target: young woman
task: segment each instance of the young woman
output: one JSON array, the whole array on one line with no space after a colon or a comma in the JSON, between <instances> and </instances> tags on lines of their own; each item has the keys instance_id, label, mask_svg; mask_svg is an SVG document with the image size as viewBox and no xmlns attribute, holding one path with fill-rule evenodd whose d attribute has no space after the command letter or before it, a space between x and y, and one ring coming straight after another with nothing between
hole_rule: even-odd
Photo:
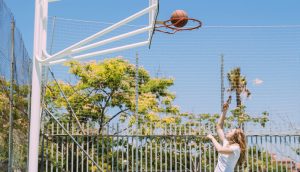
<instances>
[{"instance_id":1,"label":"young woman","mask_svg":"<svg viewBox=\"0 0 300 172\"><path fill-rule=\"evenodd\" d=\"M228 109L229 103L225 103L223 107L223 111L217 124L216 130L222 144L221 144L211 135L210 134L207 136L212 142L218 152L219 153L217 166L215 168L215 172L234 172L234 169L237 164L242 165L244 161L246 154L246 143L245 136L243 130L239 128L230 130L226 135L224 134L223 127L226 114Z\"/></svg>"}]
</instances>

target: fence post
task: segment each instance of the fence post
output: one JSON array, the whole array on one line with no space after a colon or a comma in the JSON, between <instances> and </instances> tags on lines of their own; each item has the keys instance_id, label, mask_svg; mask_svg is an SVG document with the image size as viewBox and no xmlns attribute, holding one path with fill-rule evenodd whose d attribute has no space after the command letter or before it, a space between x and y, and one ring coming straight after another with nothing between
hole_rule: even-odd
<instances>
[{"instance_id":1,"label":"fence post","mask_svg":"<svg viewBox=\"0 0 300 172\"><path fill-rule=\"evenodd\" d=\"M11 68L10 66L11 74L10 90L10 94L9 98L10 102L9 119L9 153L8 168L8 172L12 172L13 170L13 93L14 75L15 65L14 48L14 35L15 25L14 18L12 18L11 25L11 47L10 51L11 59Z\"/></svg>"},{"instance_id":2,"label":"fence post","mask_svg":"<svg viewBox=\"0 0 300 172\"><path fill-rule=\"evenodd\" d=\"M137 125L136 128L136 134L137 136L138 134L139 126L138 108L138 95L139 97L138 88L139 85L138 80L139 79L138 72L139 67L138 64L138 53L136 53L136 73L135 77L136 83L135 89L136 93L135 92L136 96L136 104L135 113ZM139 164L138 153L138 143L139 139L138 136L137 137L136 135L136 171L137 172L139 171L138 162Z\"/></svg>"},{"instance_id":3,"label":"fence post","mask_svg":"<svg viewBox=\"0 0 300 172\"><path fill-rule=\"evenodd\" d=\"M221 79L221 107L220 111L221 109L220 113L221 112L223 111L224 97L225 88L224 85L224 56L225 55L221 54L221 77L220 75Z\"/></svg>"}]
</instances>

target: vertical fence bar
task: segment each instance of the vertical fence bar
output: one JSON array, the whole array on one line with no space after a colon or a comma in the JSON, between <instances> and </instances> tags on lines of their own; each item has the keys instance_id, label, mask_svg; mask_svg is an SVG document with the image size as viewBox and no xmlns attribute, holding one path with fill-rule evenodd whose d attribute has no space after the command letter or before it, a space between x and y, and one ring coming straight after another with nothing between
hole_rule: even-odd
<instances>
[{"instance_id":1,"label":"vertical fence bar","mask_svg":"<svg viewBox=\"0 0 300 172\"><path fill-rule=\"evenodd\" d=\"M79 152L77 144L76 146L76 172L80 171L79 170ZM80 140L78 135L76 138L79 144L80 144ZM75 130L76 135L77 133L77 131ZM71 126L74 127L74 125Z\"/></svg>"},{"instance_id":2,"label":"vertical fence bar","mask_svg":"<svg viewBox=\"0 0 300 172\"><path fill-rule=\"evenodd\" d=\"M270 137L270 145L271 159L271 171L273 172L273 165L274 167L273 163L274 159L272 158L274 158L273 149L273 144L272 146L273 141L273 137Z\"/></svg>"},{"instance_id":3,"label":"vertical fence bar","mask_svg":"<svg viewBox=\"0 0 300 172\"><path fill-rule=\"evenodd\" d=\"M94 161L95 157L94 159L95 153L94 147L95 145L94 144L95 140L95 136L91 136L92 144L92 158ZM92 167L92 172L94 172L94 164L92 163L91 169ZM95 156L97 157L96 160L97 164L99 164L98 157L99 156Z\"/></svg>"},{"instance_id":4,"label":"vertical fence bar","mask_svg":"<svg viewBox=\"0 0 300 172\"><path fill-rule=\"evenodd\" d=\"M192 168L192 149L191 145L192 147L191 142L191 137L190 139L191 135L191 129L192 125L190 123L189 127L188 131L189 129L188 133L189 137L188 139L189 151L189 169L191 172Z\"/></svg>"},{"instance_id":5,"label":"vertical fence bar","mask_svg":"<svg viewBox=\"0 0 300 172\"><path fill-rule=\"evenodd\" d=\"M269 167L268 164L269 163L268 158L269 151L268 148L268 139L267 141L268 137L269 136L264 136L266 151L265 150L266 162L266 171L268 172L269 171L268 168Z\"/></svg>"},{"instance_id":6,"label":"vertical fence bar","mask_svg":"<svg viewBox=\"0 0 300 172\"><path fill-rule=\"evenodd\" d=\"M197 144L199 148L199 164L196 166L199 167L200 172L202 172L202 146L201 148L202 139L199 139L199 143ZM198 123L198 131L199 135L202 135L201 130L201 123Z\"/></svg>"},{"instance_id":7,"label":"vertical fence bar","mask_svg":"<svg viewBox=\"0 0 300 172\"><path fill-rule=\"evenodd\" d=\"M47 135L46 140L46 172L48 172L49 158L49 133L50 135L49 130L49 125L46 125L46 131Z\"/></svg>"},{"instance_id":8,"label":"vertical fence bar","mask_svg":"<svg viewBox=\"0 0 300 172\"><path fill-rule=\"evenodd\" d=\"M52 162L54 155L54 147L53 143L54 141L53 137L54 133L54 123L52 123L51 126L51 140L52 138L51 145L51 155L50 166L51 172L53 172L53 167L54 169L53 164L53 160Z\"/></svg>"},{"instance_id":9,"label":"vertical fence bar","mask_svg":"<svg viewBox=\"0 0 300 172\"><path fill-rule=\"evenodd\" d=\"M121 137L121 143L122 141L121 148L122 146L121 159L121 168L122 172L124 172L124 153L125 149L124 142L124 137Z\"/></svg>"},{"instance_id":10,"label":"vertical fence bar","mask_svg":"<svg viewBox=\"0 0 300 172\"><path fill-rule=\"evenodd\" d=\"M167 154L167 143L168 139L167 136L168 138L167 133L167 124L165 124L164 130L165 134L164 132L165 137L164 138L164 143L163 141L164 145L165 149L164 148L165 157L164 161L165 165L165 171L167 171L168 163L167 159L168 161Z\"/></svg>"},{"instance_id":11,"label":"vertical fence bar","mask_svg":"<svg viewBox=\"0 0 300 172\"><path fill-rule=\"evenodd\" d=\"M82 150L81 152L81 172L85 171L84 170L84 154ZM80 141L81 139L81 145L84 150L84 135L83 134L85 133L82 133L81 137ZM83 131L85 128L84 129L85 126L83 122L82 127Z\"/></svg>"},{"instance_id":12,"label":"vertical fence bar","mask_svg":"<svg viewBox=\"0 0 300 172\"><path fill-rule=\"evenodd\" d=\"M140 159L139 157L140 161L140 171L143 171L143 159L142 155L143 149L143 141L144 139L141 135L140 140L139 142L141 143L139 143L140 147L139 152L140 150ZM142 132L141 132L138 134L142 135ZM142 131L142 128L139 130Z\"/></svg>"},{"instance_id":13,"label":"vertical fence bar","mask_svg":"<svg viewBox=\"0 0 300 172\"><path fill-rule=\"evenodd\" d=\"M300 150L300 135L297 136L298 140L297 138L298 141L296 141L297 146L297 150ZM298 157L297 161L299 162L300 161L300 157Z\"/></svg>"},{"instance_id":14,"label":"vertical fence bar","mask_svg":"<svg viewBox=\"0 0 300 172\"><path fill-rule=\"evenodd\" d=\"M187 146L186 141L187 143L187 136L186 138L187 133L186 129L187 131L187 124L185 124L184 127L184 171L187 172Z\"/></svg>"},{"instance_id":15,"label":"vertical fence bar","mask_svg":"<svg viewBox=\"0 0 300 172\"><path fill-rule=\"evenodd\" d=\"M155 171L158 172L158 155L157 157L158 153L157 149L158 145L157 147L158 143L157 144L158 140L157 141L155 140L154 139L155 143L155 159L154 157L155 161ZM157 139L157 138L156 137L156 139Z\"/></svg>"},{"instance_id":16,"label":"vertical fence bar","mask_svg":"<svg viewBox=\"0 0 300 172\"><path fill-rule=\"evenodd\" d=\"M153 140L153 137L151 136L150 138L150 171L152 172L153 170L152 165L156 163L153 163L152 156L153 158L153 149L151 148L153 148L152 144ZM151 135L152 135L153 135L153 125L154 124L150 123L150 131Z\"/></svg>"},{"instance_id":17,"label":"vertical fence bar","mask_svg":"<svg viewBox=\"0 0 300 172\"><path fill-rule=\"evenodd\" d=\"M204 172L208 171L207 170L207 165L206 150L206 144L208 144L203 142L203 162L204 160L203 164L204 168ZM204 126L204 134L208 134L206 132L207 130L205 124Z\"/></svg>"},{"instance_id":18,"label":"vertical fence bar","mask_svg":"<svg viewBox=\"0 0 300 172\"><path fill-rule=\"evenodd\" d=\"M57 135L59 132L59 128L57 123L56 125L56 134L55 132L56 137L55 135L56 141L56 163L55 161L56 168L56 172L58 172L58 164L59 160L58 162L59 154L59 149L58 151L59 147L58 148L59 137Z\"/></svg>"},{"instance_id":19,"label":"vertical fence bar","mask_svg":"<svg viewBox=\"0 0 300 172\"><path fill-rule=\"evenodd\" d=\"M276 152L275 156L274 160L275 158L276 168L276 172L278 172L279 169L280 171L280 162L278 162L278 153ZM278 147L280 148L280 144L278 136L275 136L275 142L274 140L275 144L275 150L279 148ZM278 145L279 143L279 147Z\"/></svg>"},{"instance_id":20,"label":"vertical fence bar","mask_svg":"<svg viewBox=\"0 0 300 172\"><path fill-rule=\"evenodd\" d=\"M174 139L174 153L175 163L174 161L175 165L174 163L175 168L175 172L177 172L177 151L178 153L177 148L177 144L176 140L178 139L177 134L177 127L178 126L174 125L174 133L172 134L175 134Z\"/></svg>"},{"instance_id":21,"label":"vertical fence bar","mask_svg":"<svg viewBox=\"0 0 300 172\"><path fill-rule=\"evenodd\" d=\"M160 163L160 172L162 172L162 138L160 138L159 141L159 147L160 153L159 151Z\"/></svg>"},{"instance_id":22,"label":"vertical fence bar","mask_svg":"<svg viewBox=\"0 0 300 172\"><path fill-rule=\"evenodd\" d=\"M289 136L289 144L293 146L291 147L295 146L292 144L292 139L291 141L292 137L293 136ZM290 162L290 168L292 171L293 166L292 162L291 164ZM294 137L295 137L295 136L294 135Z\"/></svg>"},{"instance_id":23,"label":"vertical fence bar","mask_svg":"<svg viewBox=\"0 0 300 172\"><path fill-rule=\"evenodd\" d=\"M293 145L294 149L299 150L300 150L300 136L299 135L297 136L293 136L292 143L291 144ZM296 159L297 162L300 162L300 157L299 155ZM296 163L295 165L297 165ZM296 167L297 169L297 166Z\"/></svg>"},{"instance_id":24,"label":"vertical fence bar","mask_svg":"<svg viewBox=\"0 0 300 172\"><path fill-rule=\"evenodd\" d=\"M211 166L211 161L212 163L211 158L211 154L212 156L211 151L211 144L208 144L208 159L209 171L211 172L212 171Z\"/></svg>"},{"instance_id":25,"label":"vertical fence bar","mask_svg":"<svg viewBox=\"0 0 300 172\"><path fill-rule=\"evenodd\" d=\"M247 144L246 151L246 164L247 170L249 167L249 143L248 145L249 141L249 137L246 137Z\"/></svg>"},{"instance_id":26,"label":"vertical fence bar","mask_svg":"<svg viewBox=\"0 0 300 172\"><path fill-rule=\"evenodd\" d=\"M180 172L182 172L182 127L180 126L179 130L180 140L179 138L180 142L179 140L180 144L179 147L180 145L180 150L179 154L180 158L180 165L179 163L180 167Z\"/></svg>"},{"instance_id":27,"label":"vertical fence bar","mask_svg":"<svg viewBox=\"0 0 300 172\"><path fill-rule=\"evenodd\" d=\"M213 158L213 165L214 163L213 167L215 168L216 166L216 149L213 145L213 155L214 153ZM213 129L214 132L216 127L214 124L213 127L214 131ZM216 134L215 131L214 134Z\"/></svg>"},{"instance_id":28,"label":"vertical fence bar","mask_svg":"<svg viewBox=\"0 0 300 172\"><path fill-rule=\"evenodd\" d=\"M289 151L287 147L288 144L289 145L287 142L287 136L284 136L284 143L285 141L284 145L286 145L285 147L287 155L285 166L286 166L286 171L288 171L288 163L291 163L292 160L289 158L289 152L287 151Z\"/></svg>"},{"instance_id":29,"label":"vertical fence bar","mask_svg":"<svg viewBox=\"0 0 300 172\"><path fill-rule=\"evenodd\" d=\"M58 140L60 140L61 144L61 171L63 171L63 167L64 163L63 164L64 158L64 145L63 141L64 137L62 137ZM61 131L62 136L63 136L64 132L62 128ZM64 125L63 123L62 125Z\"/></svg>"},{"instance_id":30,"label":"vertical fence bar","mask_svg":"<svg viewBox=\"0 0 300 172\"><path fill-rule=\"evenodd\" d=\"M136 124L137 128L136 131L138 131L139 125L138 109L139 97L139 92L138 94L139 88L139 84L138 86L139 82L138 83L139 79L139 72L138 74L139 67L139 63L138 59L139 61L138 53L136 53L136 66L135 81L136 85L135 83L135 100L136 102L135 113L137 125ZM136 137L136 172L138 172L139 168L138 167L138 159L139 155L138 154L138 137Z\"/></svg>"},{"instance_id":31,"label":"vertical fence bar","mask_svg":"<svg viewBox=\"0 0 300 172\"><path fill-rule=\"evenodd\" d=\"M280 148L283 153L282 149L283 151L284 149L284 147L282 143L282 136L279 136L280 140ZM281 171L283 171L283 160L281 157L280 163L281 161ZM285 156L282 155L283 158Z\"/></svg>"},{"instance_id":32,"label":"vertical fence bar","mask_svg":"<svg viewBox=\"0 0 300 172\"><path fill-rule=\"evenodd\" d=\"M127 147L126 156L126 166L127 172L129 172L129 164L130 166L129 157L129 135L126 139L127 143Z\"/></svg>"},{"instance_id":33,"label":"vertical fence bar","mask_svg":"<svg viewBox=\"0 0 300 172\"><path fill-rule=\"evenodd\" d=\"M79 152L77 144L76 146L76 172L80 171L79 170ZM73 132L74 130L76 131L73 133L77 134L77 131L75 129L73 124L72 125L73 130L72 128ZM76 139L78 143L80 143L79 138L77 135ZM72 143L73 148L74 147L74 143Z\"/></svg>"},{"instance_id":34,"label":"vertical fence bar","mask_svg":"<svg viewBox=\"0 0 300 172\"><path fill-rule=\"evenodd\" d=\"M198 139L198 143L196 143L198 150L199 148L199 153L197 153L197 158L199 155L198 161L197 159L196 165L198 169L198 172L202 172L202 153L203 155L202 148L203 139L202 137ZM203 135L202 132L203 134L201 123L200 121L198 124L198 129L196 130L196 134L198 130L198 135L202 136Z\"/></svg>"},{"instance_id":35,"label":"vertical fence bar","mask_svg":"<svg viewBox=\"0 0 300 172\"><path fill-rule=\"evenodd\" d=\"M264 163L263 158L263 154L264 148L262 146L262 136L259 136L260 140L260 144L259 151L260 149L261 162L262 162L260 166L261 166L261 171L263 172L264 171L263 166L264 164L263 161Z\"/></svg>"},{"instance_id":36,"label":"vertical fence bar","mask_svg":"<svg viewBox=\"0 0 300 172\"><path fill-rule=\"evenodd\" d=\"M107 171L110 171L109 167L110 161L109 154L110 148L109 150L110 143L109 145L110 141L109 142L110 138L110 135L109 137L110 132L109 131L110 125L109 122L106 128L107 128L107 132L106 130L107 134L106 141L105 147L106 145L107 157Z\"/></svg>"},{"instance_id":37,"label":"vertical fence bar","mask_svg":"<svg viewBox=\"0 0 300 172\"><path fill-rule=\"evenodd\" d=\"M86 143L87 141L86 146L86 150L89 155L89 125L87 122L86 127L87 131L85 132L86 134ZM88 164L89 159L87 157L86 159L86 172L90 171L89 170L89 162Z\"/></svg>"},{"instance_id":38,"label":"vertical fence bar","mask_svg":"<svg viewBox=\"0 0 300 172\"><path fill-rule=\"evenodd\" d=\"M131 154L132 158L132 162L131 160L132 164L132 170L131 168L132 172L134 172L134 131L133 127L131 132L132 132L131 142L132 140L132 152L131 150L132 156Z\"/></svg>"},{"instance_id":39,"label":"vertical fence bar","mask_svg":"<svg viewBox=\"0 0 300 172\"><path fill-rule=\"evenodd\" d=\"M74 172L74 144L72 140L71 143L71 156L70 167L72 172ZM71 132L71 133L73 136L74 132L72 123L69 124L71 124L70 126L71 130L70 128Z\"/></svg>"},{"instance_id":40,"label":"vertical fence bar","mask_svg":"<svg viewBox=\"0 0 300 172\"><path fill-rule=\"evenodd\" d=\"M119 133L117 136L117 140L116 144L117 142L116 147L117 154L116 157L116 168L117 172L119 172L119 165L118 167L119 161L118 163L119 155L119 147L120 149L119 144ZM119 123L117 123L117 130L116 128L118 134L119 132Z\"/></svg>"},{"instance_id":41,"label":"vertical fence bar","mask_svg":"<svg viewBox=\"0 0 300 172\"><path fill-rule=\"evenodd\" d=\"M211 153L212 148L211 144L208 144L208 152L209 154L208 159L209 171L211 172L212 170L211 166L212 158L211 159L212 151ZM212 132L211 128L211 124L209 121L208 124L208 130L211 134Z\"/></svg>"},{"instance_id":42,"label":"vertical fence bar","mask_svg":"<svg viewBox=\"0 0 300 172\"><path fill-rule=\"evenodd\" d=\"M101 134L101 163L102 161L101 165L103 170L104 168L104 136L103 127L100 134Z\"/></svg>"},{"instance_id":43,"label":"vertical fence bar","mask_svg":"<svg viewBox=\"0 0 300 172\"><path fill-rule=\"evenodd\" d=\"M213 147L213 155L214 153L213 159L214 163L214 167L216 167L216 160L217 162L216 157L216 149L217 148Z\"/></svg>"},{"instance_id":44,"label":"vertical fence bar","mask_svg":"<svg viewBox=\"0 0 300 172\"><path fill-rule=\"evenodd\" d=\"M255 136L255 146L256 150L255 155L256 153L256 170L259 171L259 162L258 164L259 160L258 162L259 158L258 151L258 136Z\"/></svg>"},{"instance_id":45,"label":"vertical fence bar","mask_svg":"<svg viewBox=\"0 0 300 172\"><path fill-rule=\"evenodd\" d=\"M173 159L172 160L173 154L172 156L173 152L173 147L172 149L173 140L174 136L173 135L176 135L174 134L172 129L174 129L172 126L174 125L170 124L169 127L170 136L171 135L173 136L171 137L170 137L169 141L170 143L169 144L169 148L170 152L169 150L170 154L170 171L173 171L173 165L172 167L173 163L172 165Z\"/></svg>"},{"instance_id":46,"label":"vertical fence bar","mask_svg":"<svg viewBox=\"0 0 300 172\"><path fill-rule=\"evenodd\" d=\"M66 137L66 152L67 150L66 155L66 171L69 171L69 139L67 135ZM70 123L65 124L67 125L67 130L70 131L69 124Z\"/></svg>"},{"instance_id":47,"label":"vertical fence bar","mask_svg":"<svg viewBox=\"0 0 300 172\"><path fill-rule=\"evenodd\" d=\"M115 137L111 136L110 143L109 145L111 145L111 150L110 148L111 152L111 156L112 154L111 161L111 171L113 172L114 170L114 149L113 151L114 147L113 143L114 145L113 141L114 143L114 138ZM111 129L111 131L113 131L114 127L114 124L112 124ZM112 134L114 132L110 133Z\"/></svg>"},{"instance_id":48,"label":"vertical fence bar","mask_svg":"<svg viewBox=\"0 0 300 172\"><path fill-rule=\"evenodd\" d=\"M121 143L122 141L121 148L122 146L121 159L121 171L124 172L124 153L125 149L124 142L124 137L121 137Z\"/></svg>"},{"instance_id":49,"label":"vertical fence bar","mask_svg":"<svg viewBox=\"0 0 300 172\"><path fill-rule=\"evenodd\" d=\"M145 142L146 140L145 145L145 171L147 172L148 170L148 156L149 158L148 151L148 137L146 137ZM147 129L148 128L148 124L146 124Z\"/></svg>"},{"instance_id":50,"label":"vertical fence bar","mask_svg":"<svg viewBox=\"0 0 300 172\"><path fill-rule=\"evenodd\" d=\"M249 165L249 168L252 170L254 170L254 157L253 142L253 138L251 135L249 138L250 141L248 142L252 145L250 147L248 143L248 146L250 150L250 155L251 153L250 158L252 159L249 159L249 163L252 165Z\"/></svg>"},{"instance_id":51,"label":"vertical fence bar","mask_svg":"<svg viewBox=\"0 0 300 172\"><path fill-rule=\"evenodd\" d=\"M101 169L105 169L103 168L103 164L101 162L100 164L99 155L100 157L99 150L99 137L100 133L99 132L99 128L97 132L97 133L94 139L95 139L96 145L96 150L97 148L96 153L96 158L97 162L99 165L99 167L101 163ZM98 169L95 171L97 172L100 170ZM103 154L100 155L103 156Z\"/></svg>"},{"instance_id":52,"label":"vertical fence bar","mask_svg":"<svg viewBox=\"0 0 300 172\"><path fill-rule=\"evenodd\" d=\"M207 166L208 162L207 161L207 155L206 157L207 148L206 150L207 146L208 145L204 144L203 145L204 149L203 147L204 151L203 154L204 152L203 156L204 154L204 169L205 167L204 171L207 172Z\"/></svg>"},{"instance_id":53,"label":"vertical fence bar","mask_svg":"<svg viewBox=\"0 0 300 172\"><path fill-rule=\"evenodd\" d=\"M282 156L284 157L285 161L286 162L283 162L285 169L285 171L288 171L288 165L291 161L290 157L289 159L289 154L287 146L288 146L287 139L286 141L287 137L288 136L281 136L283 140L283 152L284 152Z\"/></svg>"},{"instance_id":54,"label":"vertical fence bar","mask_svg":"<svg viewBox=\"0 0 300 172\"><path fill-rule=\"evenodd\" d=\"M84 172L83 171L83 151L80 155L80 151L81 151L78 145L76 145L78 153L78 165L79 163L78 171ZM82 132L80 136L80 131L79 133L76 127L76 132L78 136L79 143L84 150L83 141L83 137L84 139L83 134ZM82 128L84 131L84 124L82 124Z\"/></svg>"},{"instance_id":55,"label":"vertical fence bar","mask_svg":"<svg viewBox=\"0 0 300 172\"><path fill-rule=\"evenodd\" d=\"M146 140L145 151L145 171L148 171L148 157L149 159L148 150L148 146L149 148L148 143L148 139L146 136ZM150 155L151 157L151 154Z\"/></svg>"}]
</instances>

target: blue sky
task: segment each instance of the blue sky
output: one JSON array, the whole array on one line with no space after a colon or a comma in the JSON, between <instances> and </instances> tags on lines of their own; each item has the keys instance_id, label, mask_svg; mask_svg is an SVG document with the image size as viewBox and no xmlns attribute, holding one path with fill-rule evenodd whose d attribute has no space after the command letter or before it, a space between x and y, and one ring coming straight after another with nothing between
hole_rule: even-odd
<instances>
[{"instance_id":1,"label":"blue sky","mask_svg":"<svg viewBox=\"0 0 300 172\"><path fill-rule=\"evenodd\" d=\"M269 1L253 0L249 1L231 0L226 1L206 0L161 0L160 5L160 17L163 18L169 17L172 11L176 9L184 9L188 11L189 15L202 20L207 25L286 25L299 24L299 7L300 3L298 0L276 1ZM109 0L105 1L93 0L86 1L82 0L62 0L59 2L51 3L49 7L49 15L54 16L58 16L68 18L112 22L118 21L128 15L133 13L142 8L147 4L147 0ZM4 0L14 14L18 24L18 26L22 32L28 48L31 52L32 46L33 30L34 8L34 0Z\"/></svg>"},{"instance_id":2,"label":"blue sky","mask_svg":"<svg viewBox=\"0 0 300 172\"><path fill-rule=\"evenodd\" d=\"M157 72L162 76L171 76L175 78L175 86L171 88L177 95L176 103L185 111L218 113L220 105L220 94L219 61L220 53L225 55L225 72L236 66L240 66L249 83L249 88L254 95L245 103L250 113L257 114L265 110L269 111L277 121L281 116L299 120L300 108L300 27L274 28L212 28L208 26L223 26L300 25L299 19L300 15L299 11L300 1L296 0L278 1L267 1L255 0L249 1L231 0L225 1L191 0L161 0L159 19L167 19L172 12L177 9L185 9L191 17L199 19L204 23L204 28L191 32L180 33L171 36L155 33L151 50L144 48L114 54L123 56L133 61L136 50L141 56L140 63L154 76ZM63 0L49 5L49 16L105 22L116 22L144 8L149 3L145 0L109 0L105 1L93 0L86 1L82 0ZM57 51L69 45L76 40L80 40L90 33L97 31L97 27L104 27L109 25L94 23L89 23L73 21L69 22L61 19L58 23L61 28L56 35L53 50ZM32 53L34 6L34 0L6 0L7 5L14 13L18 26L22 33L29 52ZM66 69L62 67L57 69L58 77L64 78L66 74ZM264 81L261 85L252 84L255 79ZM135 24L144 24L138 20ZM75 31L81 32L74 36Z\"/></svg>"}]
</instances>

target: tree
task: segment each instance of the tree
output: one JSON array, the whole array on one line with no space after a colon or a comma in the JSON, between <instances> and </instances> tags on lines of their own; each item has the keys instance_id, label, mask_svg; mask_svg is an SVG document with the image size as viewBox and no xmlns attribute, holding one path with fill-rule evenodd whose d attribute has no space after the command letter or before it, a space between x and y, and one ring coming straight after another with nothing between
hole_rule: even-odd
<instances>
[{"instance_id":1,"label":"tree","mask_svg":"<svg viewBox=\"0 0 300 172\"><path fill-rule=\"evenodd\" d=\"M242 102L241 96L244 95L248 98L250 97L251 93L249 89L247 87L247 81L245 76L241 75L241 71L240 67L236 67L231 70L227 75L227 77L229 84L228 92L232 93L234 92L235 93L236 101L236 108L231 111L232 112L232 116L228 118L231 121L237 120L240 127L244 128L244 123L247 122L251 121L256 123L260 123L264 127L267 121L268 123L268 119L269 113L265 111L261 114L263 115L259 117L252 117L248 114L246 112L246 107Z\"/></svg>"},{"instance_id":2,"label":"tree","mask_svg":"<svg viewBox=\"0 0 300 172\"><path fill-rule=\"evenodd\" d=\"M239 119L243 119L245 115L244 111L245 109L243 105L242 106L241 96L242 94L246 95L247 99L251 94L251 93L247 88L247 81L245 76L241 75L241 72L240 67L238 67L233 69L227 74L227 78L229 82L229 86L228 90L230 93L235 92L236 100L236 108L233 112L233 116L238 118ZM244 128L243 124L238 120L239 124L239 126Z\"/></svg>"},{"instance_id":3,"label":"tree","mask_svg":"<svg viewBox=\"0 0 300 172\"><path fill-rule=\"evenodd\" d=\"M241 107L242 104L241 97L242 94L245 94L247 98L251 95L251 92L248 90L247 85L247 81L245 76L241 75L241 71L239 67L233 69L227 74L227 78L229 82L229 86L228 91L231 92L235 92L236 98L236 103L237 107Z\"/></svg>"},{"instance_id":4,"label":"tree","mask_svg":"<svg viewBox=\"0 0 300 172\"><path fill-rule=\"evenodd\" d=\"M131 64L126 60L120 57L116 57L98 62L93 61L86 63L81 63L74 61L65 64L70 67L69 72L77 78L76 83L70 83L59 81L59 84L71 105L75 113L81 121L87 122L90 121L98 123L101 128L113 120L118 119L122 122L128 121L130 125L136 122L134 113L136 108L135 97L135 65ZM179 121L179 107L173 105L173 101L176 96L167 89L174 84L174 80L170 78L152 78L148 72L144 68L139 68L138 73L139 77L138 81L139 87L139 105L138 114L139 122L164 122L169 123ZM59 109L60 116L66 117L67 112L64 112L64 110L70 111L64 98L60 94L59 87L55 82L51 82L47 86L45 98L45 102L52 110ZM161 114L168 114L167 117L161 117Z\"/></svg>"},{"instance_id":5,"label":"tree","mask_svg":"<svg viewBox=\"0 0 300 172\"><path fill-rule=\"evenodd\" d=\"M14 120L13 125L13 142L14 148L13 152L14 156L14 169L25 169L26 167L27 145L25 144L28 136L27 130L29 126L28 116L28 104L30 100L28 99L29 89L28 85L24 85L12 84L3 78L0 77L0 137L0 167L7 165L8 161L8 141L9 119L9 115L10 107L9 109L10 97L9 93L11 85L13 86L13 116Z\"/></svg>"}]
</instances>

